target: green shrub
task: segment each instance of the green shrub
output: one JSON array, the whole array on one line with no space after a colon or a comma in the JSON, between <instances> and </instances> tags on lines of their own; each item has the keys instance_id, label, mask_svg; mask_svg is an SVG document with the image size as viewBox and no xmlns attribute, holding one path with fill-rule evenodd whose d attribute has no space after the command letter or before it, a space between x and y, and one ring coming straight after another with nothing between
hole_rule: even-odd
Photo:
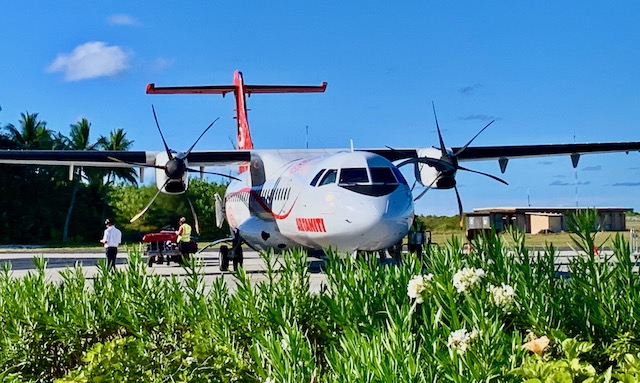
<instances>
[{"instance_id":1,"label":"green shrub","mask_svg":"<svg viewBox=\"0 0 640 383\"><path fill-rule=\"evenodd\" d=\"M304 251L291 251L280 256L261 254L267 266L262 282L254 282L242 268L234 274L236 287L229 289L222 277L205 287L202 269L194 260L185 265L186 277L161 277L149 273L138 251L130 251L127 269L108 273L103 262L98 275L87 282L80 265L62 272L62 282L54 283L46 278L44 258L34 259L36 269L23 278L15 278L6 264L0 273L0 377L2 381L75 382L114 381L181 382L436 382L549 382L554 381L637 382L640 372L640 303L637 266L623 237L613 239L613 256L597 256L593 250L597 233L592 231L592 216L577 217L575 244L581 255L568 266L568 277L559 274L554 262L555 250L551 245L543 252L529 252L522 233L511 232L509 236L483 235L474 240L471 254L464 254L459 240L454 237L445 245L434 247L424 262L408 255L398 264L381 263L373 257L356 258L330 253L325 266L326 281L319 293L310 292L309 271Z\"/></svg>"}]
</instances>

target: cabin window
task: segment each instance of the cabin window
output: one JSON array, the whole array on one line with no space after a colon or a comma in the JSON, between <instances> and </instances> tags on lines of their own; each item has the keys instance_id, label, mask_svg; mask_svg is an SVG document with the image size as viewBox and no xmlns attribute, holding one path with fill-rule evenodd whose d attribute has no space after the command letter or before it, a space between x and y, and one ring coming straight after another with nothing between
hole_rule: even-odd
<instances>
[{"instance_id":1,"label":"cabin window","mask_svg":"<svg viewBox=\"0 0 640 383\"><path fill-rule=\"evenodd\" d=\"M317 186L315 185L319 182L318 181L326 169L323 169L319 171L312 180L310 184L312 186Z\"/></svg>"},{"instance_id":2,"label":"cabin window","mask_svg":"<svg viewBox=\"0 0 640 383\"><path fill-rule=\"evenodd\" d=\"M335 183L337 175L337 170L335 169L329 169L322 178L319 185L320 186L331 184Z\"/></svg>"},{"instance_id":3,"label":"cabin window","mask_svg":"<svg viewBox=\"0 0 640 383\"><path fill-rule=\"evenodd\" d=\"M377 183L392 184L398 182L394 176L391 168L387 167L372 167L370 169L372 181L373 183Z\"/></svg>"},{"instance_id":4,"label":"cabin window","mask_svg":"<svg viewBox=\"0 0 640 383\"><path fill-rule=\"evenodd\" d=\"M401 172L397 167L392 167L394 168L391 168L396 177L399 182L405 185L408 185L406 180Z\"/></svg>"},{"instance_id":5,"label":"cabin window","mask_svg":"<svg viewBox=\"0 0 640 383\"><path fill-rule=\"evenodd\" d=\"M340 177L339 184L348 184L365 183L369 182L368 176L366 168L343 168L340 173Z\"/></svg>"}]
</instances>

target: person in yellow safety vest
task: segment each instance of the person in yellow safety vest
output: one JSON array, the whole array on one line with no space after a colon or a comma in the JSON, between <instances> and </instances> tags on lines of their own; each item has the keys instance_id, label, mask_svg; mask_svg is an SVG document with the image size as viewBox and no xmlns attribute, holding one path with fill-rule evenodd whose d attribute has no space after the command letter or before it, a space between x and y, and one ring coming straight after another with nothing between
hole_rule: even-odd
<instances>
[{"instance_id":1,"label":"person in yellow safety vest","mask_svg":"<svg viewBox=\"0 0 640 383\"><path fill-rule=\"evenodd\" d=\"M189 253L191 249L190 245L192 228L186 221L186 217L181 217L179 220L179 228L177 232L176 230L177 238L176 243L177 241L179 251L180 251L185 259L188 258Z\"/></svg>"},{"instance_id":2,"label":"person in yellow safety vest","mask_svg":"<svg viewBox=\"0 0 640 383\"><path fill-rule=\"evenodd\" d=\"M422 224L415 216L413 222L409 230L408 237L408 247L409 253L415 253L419 259L422 259L423 247L425 240L426 235Z\"/></svg>"}]
</instances>

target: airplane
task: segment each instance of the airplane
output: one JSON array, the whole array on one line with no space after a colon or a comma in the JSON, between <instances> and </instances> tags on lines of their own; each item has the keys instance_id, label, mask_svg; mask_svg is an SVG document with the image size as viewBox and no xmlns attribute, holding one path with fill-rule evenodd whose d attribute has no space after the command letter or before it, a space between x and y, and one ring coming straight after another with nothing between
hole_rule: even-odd
<instances>
[{"instance_id":1,"label":"airplane","mask_svg":"<svg viewBox=\"0 0 640 383\"><path fill-rule=\"evenodd\" d=\"M336 251L349 253L386 251L399 243L407 234L414 217L414 203L429 189L455 189L460 216L464 213L455 178L458 171L473 172L506 184L504 180L493 175L460 166L461 161L497 160L503 174L510 159L541 156L569 155L576 168L581 154L640 151L640 142L623 142L472 147L472 143L493 121L488 124L462 147L446 148L433 107L440 147L354 149L254 149L247 116L246 97L255 94L278 93L323 93L327 87L326 81L318 86L266 85L245 85L241 71L235 71L232 85L157 87L153 84L147 85L146 94L233 94L235 98L237 126L237 147L233 150L192 150L213 122L185 153L170 149L166 142L154 111L155 122L164 145L164 151L80 151L0 150L0 164L67 165L72 175L74 166L155 168L158 193L181 194L188 190L189 173L217 173L204 171L205 167L231 165L238 167L238 176L231 176L224 197L215 196L216 223L220 228L226 219L230 228L230 237L214 242L231 241L230 254L223 254L221 269L226 270L230 258L236 265L242 265L242 243L256 250L272 249L281 250L297 247L318 250L330 248ZM403 166L412 166L415 181L411 186L400 170ZM425 187L415 198L413 192L416 182ZM132 221L143 215L155 198Z\"/></svg>"}]
</instances>

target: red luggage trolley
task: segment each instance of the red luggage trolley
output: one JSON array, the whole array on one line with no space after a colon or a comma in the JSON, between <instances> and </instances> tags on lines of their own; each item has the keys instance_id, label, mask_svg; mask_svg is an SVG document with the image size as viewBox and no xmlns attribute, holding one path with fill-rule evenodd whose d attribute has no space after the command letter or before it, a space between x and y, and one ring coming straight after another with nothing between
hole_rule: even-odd
<instances>
[{"instance_id":1,"label":"red luggage trolley","mask_svg":"<svg viewBox=\"0 0 640 383\"><path fill-rule=\"evenodd\" d=\"M174 231L164 230L158 233L153 233L145 234L142 239L142 242L146 244L144 256L148 256L148 265L151 266L155 263L161 264L166 260L167 265L172 260L179 263L181 262L182 255L179 250L177 242L177 235Z\"/></svg>"}]
</instances>

